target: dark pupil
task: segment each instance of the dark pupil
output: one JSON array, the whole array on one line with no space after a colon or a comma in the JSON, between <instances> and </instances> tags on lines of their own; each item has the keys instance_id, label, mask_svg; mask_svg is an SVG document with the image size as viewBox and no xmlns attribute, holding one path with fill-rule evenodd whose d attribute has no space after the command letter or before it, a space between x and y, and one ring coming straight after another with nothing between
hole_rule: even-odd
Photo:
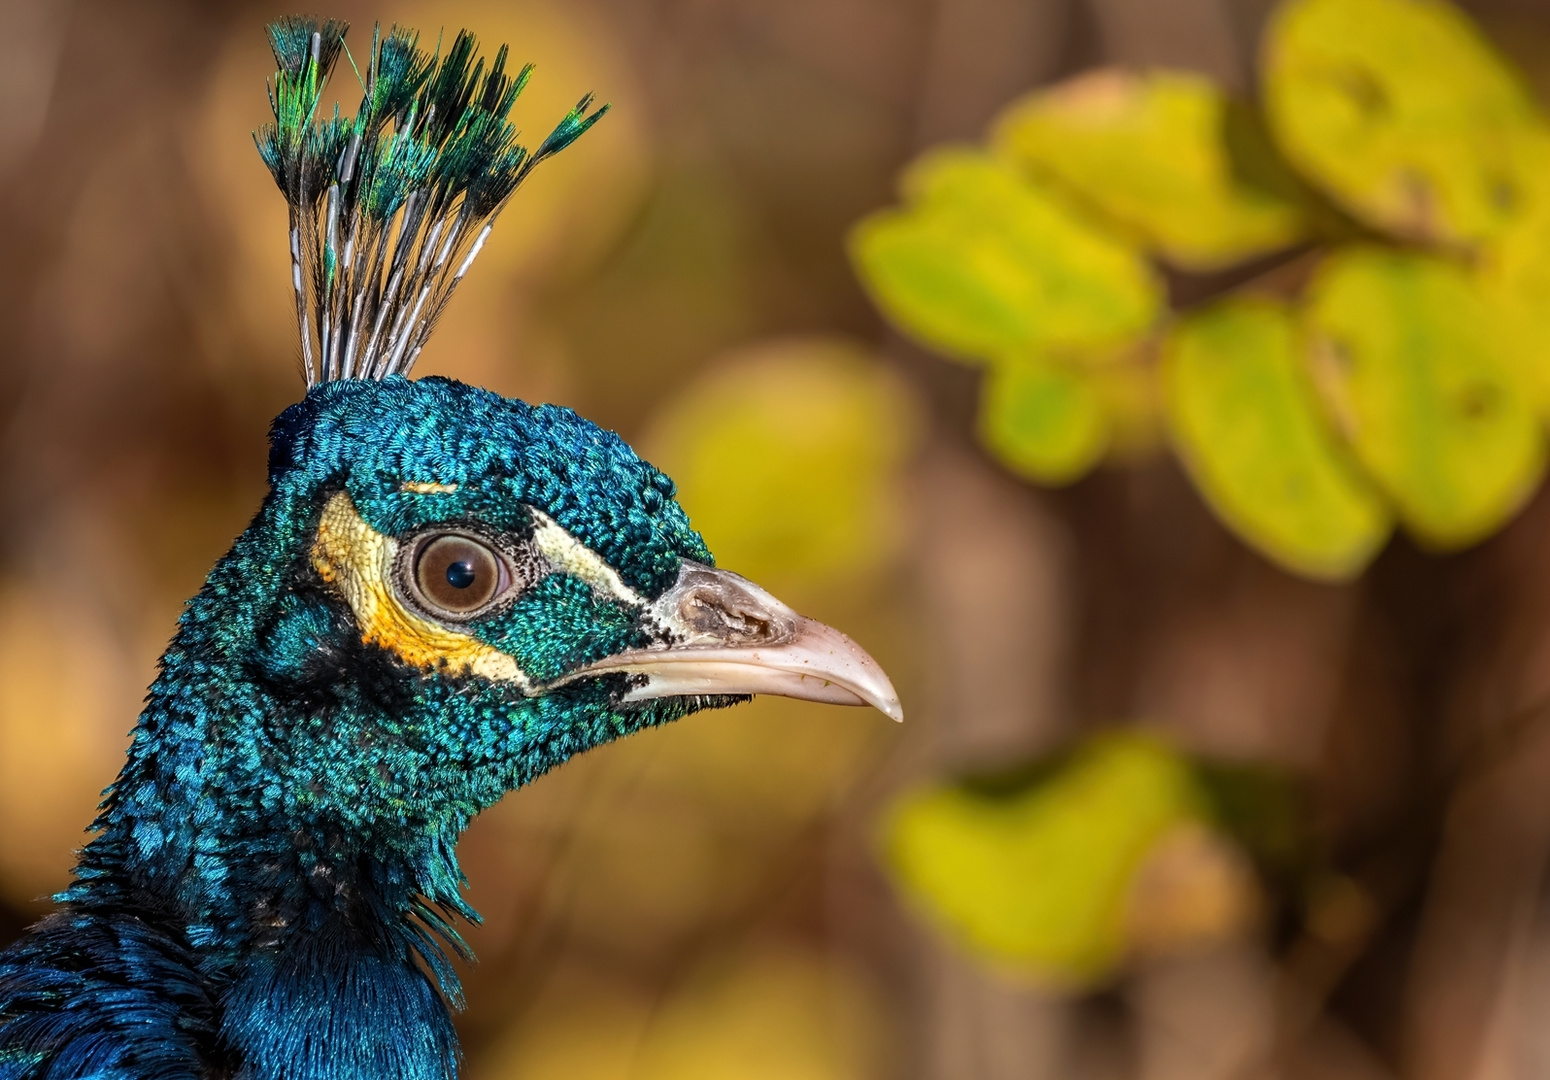
<instances>
[{"instance_id":1,"label":"dark pupil","mask_svg":"<svg viewBox=\"0 0 1550 1080\"><path fill-rule=\"evenodd\" d=\"M448 613L471 614L492 601L501 585L501 564L497 555L489 548L473 538L456 534L445 534L429 540L419 552L414 572L415 584L421 597L435 608Z\"/></svg>"},{"instance_id":2,"label":"dark pupil","mask_svg":"<svg viewBox=\"0 0 1550 1080\"><path fill-rule=\"evenodd\" d=\"M448 583L453 587L460 590L468 588L475 582L477 574L473 565L467 561L457 561L452 563L447 567L446 576Z\"/></svg>"}]
</instances>

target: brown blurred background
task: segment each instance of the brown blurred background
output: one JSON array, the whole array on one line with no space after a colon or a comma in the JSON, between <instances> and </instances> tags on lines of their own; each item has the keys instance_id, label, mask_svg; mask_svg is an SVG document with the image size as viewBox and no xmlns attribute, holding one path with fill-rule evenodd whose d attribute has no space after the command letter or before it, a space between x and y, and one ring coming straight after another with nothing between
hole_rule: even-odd
<instances>
[{"instance_id":1,"label":"brown blurred background","mask_svg":"<svg viewBox=\"0 0 1550 1080\"><path fill-rule=\"evenodd\" d=\"M569 765L486 813L461 846L472 901L484 913L462 1026L473 1080L1233 1077L1526 1077L1550 1074L1550 913L1544 895L1550 831L1550 498L1542 494L1507 531L1464 555L1434 558L1397 539L1359 583L1337 588L1289 578L1227 536L1170 459L1103 469L1064 492L1014 482L972 440L975 375L912 349L886 330L853 280L841 242L850 223L890 199L896 170L925 145L972 136L1015 94L1101 63L1192 67L1247 92L1268 0L497 0L337 3L324 14L475 32L540 65L518 117L537 131L589 88L616 107L596 131L536 176L508 213L419 366L531 400L562 402L623 434L672 473L719 560L863 641L897 677L910 719L899 729L875 714L765 701L626 740ZM14 936L62 883L179 609L261 498L267 421L299 395L281 204L251 145L271 67L260 28L281 9L232 0L0 0L0 368L0 941ZM1320 850L1345 890L1305 927L1269 920L1193 947L1139 953L1109 986L1075 996L965 960L900 906L875 856L878 811L903 785L950 770L1013 765L1099 725L1139 717L1192 751L1277 767L1299 778ZM1550 3L1480 0L1464 6L1532 78L1550 87ZM718 436L765 432L740 452L755 478L727 479Z\"/></svg>"}]
</instances>

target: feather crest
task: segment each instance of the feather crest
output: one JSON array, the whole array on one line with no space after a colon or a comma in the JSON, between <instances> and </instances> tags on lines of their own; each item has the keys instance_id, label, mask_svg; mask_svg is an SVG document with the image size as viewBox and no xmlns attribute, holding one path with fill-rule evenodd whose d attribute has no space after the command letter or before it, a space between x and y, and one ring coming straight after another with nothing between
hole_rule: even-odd
<instances>
[{"instance_id":1,"label":"feather crest","mask_svg":"<svg viewBox=\"0 0 1550 1080\"><path fill-rule=\"evenodd\" d=\"M460 30L444 55L420 48L417 32L394 25L385 38L376 27L364 76L362 101L354 117L319 116L322 93L344 46L347 23L292 15L270 25L268 33L277 68L268 92L274 120L253 134L261 157L288 203L292 270L303 366L308 386L339 379L376 379L409 372L454 290L482 248L497 216L533 168L574 141L608 110L585 95L533 152L519 142L509 114L531 75L531 63L510 74L505 44L487 64L472 33Z\"/></svg>"}]
</instances>

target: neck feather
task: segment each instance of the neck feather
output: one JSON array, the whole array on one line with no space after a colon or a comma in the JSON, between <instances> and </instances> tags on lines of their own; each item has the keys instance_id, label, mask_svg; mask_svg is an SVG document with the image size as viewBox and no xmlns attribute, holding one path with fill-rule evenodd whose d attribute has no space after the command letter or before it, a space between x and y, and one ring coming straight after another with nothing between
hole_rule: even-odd
<instances>
[{"instance_id":1,"label":"neck feather","mask_svg":"<svg viewBox=\"0 0 1550 1080\"><path fill-rule=\"evenodd\" d=\"M113 904L140 907L177 926L216 969L254 951L282 950L295 940L326 932L356 937L365 951L419 953L438 975L449 975L437 938L462 949L447 916L476 917L459 895L463 880L454 855L456 839L473 816L511 786L504 777L478 777L436 740L446 689L362 644L344 608L322 592L306 557L313 510L271 498L185 609L135 730L128 757L96 824L99 834L81 855L76 884L60 898L81 905Z\"/></svg>"}]
</instances>

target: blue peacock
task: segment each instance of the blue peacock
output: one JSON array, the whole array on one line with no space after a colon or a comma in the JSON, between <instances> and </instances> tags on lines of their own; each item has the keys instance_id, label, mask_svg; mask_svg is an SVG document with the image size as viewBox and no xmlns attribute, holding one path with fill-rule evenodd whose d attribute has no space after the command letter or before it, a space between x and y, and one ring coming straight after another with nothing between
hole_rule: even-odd
<instances>
[{"instance_id":1,"label":"blue peacock","mask_svg":"<svg viewBox=\"0 0 1550 1080\"><path fill-rule=\"evenodd\" d=\"M751 582L720 569L674 499L675 485L618 438L559 406L528 404L444 378L407 379L428 335L512 194L535 166L585 133L606 111L585 97L534 150L521 145L508 116L532 69L509 70L504 46L487 62L468 32L428 50L411 30L375 31L363 65L344 48L344 23L296 17L271 24L273 119L254 138L287 203L305 396L272 423L268 493L256 516L184 609L135 728L129 752L56 909L0 955L0 1080L446 1080L459 1074L459 1050L451 1018L461 999L449 957L467 952L455 923L478 918L462 897L456 841L479 811L583 750L760 692L902 713L893 688L874 660L841 633L798 615ZM322 111L322 93L341 55L354 66L364 94L353 118Z\"/></svg>"}]
</instances>

